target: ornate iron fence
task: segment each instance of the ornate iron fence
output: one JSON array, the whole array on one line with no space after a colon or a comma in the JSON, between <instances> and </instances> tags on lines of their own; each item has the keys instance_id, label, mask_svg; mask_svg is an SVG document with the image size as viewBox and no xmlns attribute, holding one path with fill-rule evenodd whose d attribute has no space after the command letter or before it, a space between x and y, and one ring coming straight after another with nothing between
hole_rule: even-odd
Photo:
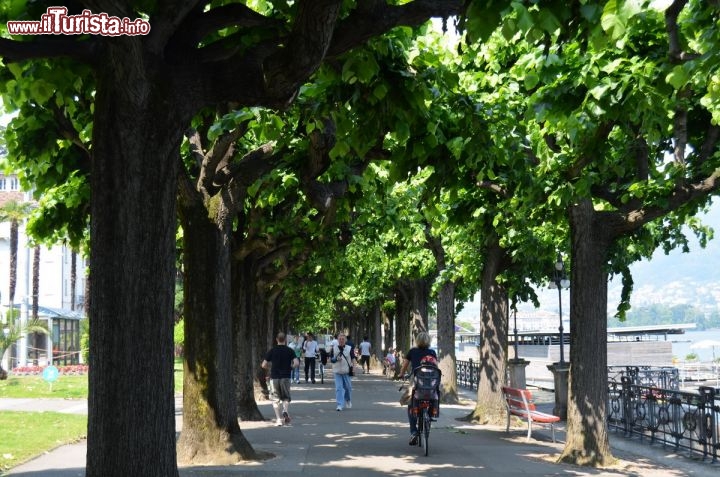
<instances>
[{"instance_id":1,"label":"ornate iron fence","mask_svg":"<svg viewBox=\"0 0 720 477\"><path fill-rule=\"evenodd\" d=\"M468 388L473 390L477 390L479 378L479 365L471 359L467 361L456 361L456 368L457 384L459 387Z\"/></svg>"},{"instance_id":2,"label":"ornate iron fence","mask_svg":"<svg viewBox=\"0 0 720 477\"><path fill-rule=\"evenodd\" d=\"M639 436L641 440L648 439L650 443L659 443L690 454L699 455L704 459L711 459L714 464L720 456L720 391L710 387L700 387L697 393L685 392L674 389L663 389L652 386L640 385L634 383L631 377L624 376L620 381L609 382L608 395L608 425L610 429L621 432L626 436Z\"/></svg>"},{"instance_id":3,"label":"ornate iron fence","mask_svg":"<svg viewBox=\"0 0 720 477\"><path fill-rule=\"evenodd\" d=\"M680 386L680 374L678 368L666 366L657 367L653 366L608 366L608 380L612 382L621 382L622 377L629 377L633 384L673 390L679 390Z\"/></svg>"},{"instance_id":4,"label":"ornate iron fence","mask_svg":"<svg viewBox=\"0 0 720 477\"><path fill-rule=\"evenodd\" d=\"M670 367L630 367L609 367L608 372L608 398L607 421L609 429L622 434L626 437L637 437L650 444L657 443L671 447L676 451L710 460L714 463L720 462L720 388L700 387L698 392L687 392L678 390L680 380L678 370ZM456 361L457 384L461 387L477 390L480 368L476 362L468 361Z\"/></svg>"}]
</instances>

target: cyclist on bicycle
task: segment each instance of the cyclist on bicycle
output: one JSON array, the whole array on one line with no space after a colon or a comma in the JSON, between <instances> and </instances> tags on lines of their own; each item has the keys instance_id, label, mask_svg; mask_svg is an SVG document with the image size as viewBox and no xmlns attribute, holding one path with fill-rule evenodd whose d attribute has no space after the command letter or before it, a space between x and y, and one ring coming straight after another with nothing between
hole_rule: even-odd
<instances>
[{"instance_id":1,"label":"cyclist on bicycle","mask_svg":"<svg viewBox=\"0 0 720 477\"><path fill-rule=\"evenodd\" d=\"M426 332L419 332L415 339L416 346L410 349L405 356L400 373L401 376L404 376L411 365L413 373L416 368L420 367L424 358L429 357L434 358L435 365L437 362L437 356L435 351L430 349L431 339L430 335ZM412 411L413 399L410 399L407 412L410 429L410 445L417 445L418 441L417 420L417 415Z\"/></svg>"}]
</instances>

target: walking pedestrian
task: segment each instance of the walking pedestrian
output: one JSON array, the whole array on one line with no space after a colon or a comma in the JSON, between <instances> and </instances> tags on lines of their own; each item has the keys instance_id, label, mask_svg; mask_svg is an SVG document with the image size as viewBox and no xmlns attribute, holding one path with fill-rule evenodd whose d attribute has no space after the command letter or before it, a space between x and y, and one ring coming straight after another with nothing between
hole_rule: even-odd
<instances>
[{"instance_id":1,"label":"walking pedestrian","mask_svg":"<svg viewBox=\"0 0 720 477\"><path fill-rule=\"evenodd\" d=\"M359 346L360 352L360 365L363 370L367 367L367 372L369 375L370 369L371 343L368 340L368 336L364 336L362 341Z\"/></svg>"},{"instance_id":2,"label":"walking pedestrian","mask_svg":"<svg viewBox=\"0 0 720 477\"><path fill-rule=\"evenodd\" d=\"M290 385L290 377L292 368L299 366L299 361L296 356L294 351L286 344L286 336L283 332L279 332L276 337L277 344L266 353L265 359L261 362L261 367L266 370L270 364L270 369L272 388L272 403L276 418L276 425L281 426L284 424L289 424L291 420L289 413L289 403L291 402ZM282 404L282 415L280 410Z\"/></svg>"},{"instance_id":3,"label":"walking pedestrian","mask_svg":"<svg viewBox=\"0 0 720 477\"><path fill-rule=\"evenodd\" d=\"M305 373L305 382L307 383L309 378L314 385L315 383L316 357L318 353L318 345L312 333L308 333L307 338L303 345L305 363L304 367Z\"/></svg>"},{"instance_id":4,"label":"walking pedestrian","mask_svg":"<svg viewBox=\"0 0 720 477\"><path fill-rule=\"evenodd\" d=\"M300 341L300 336L298 335L293 338L293 340L287 345L294 351L295 355L299 363L302 355L302 347ZM292 367L291 374L291 383L299 384L300 380L300 366Z\"/></svg>"},{"instance_id":5,"label":"walking pedestrian","mask_svg":"<svg viewBox=\"0 0 720 477\"><path fill-rule=\"evenodd\" d=\"M346 343L346 337L342 332L337 336L338 344L334 346L332 351L331 360L335 382L336 406L336 411L341 411L345 408L352 409L352 383L351 381L352 369L356 361L351 349Z\"/></svg>"}]
</instances>

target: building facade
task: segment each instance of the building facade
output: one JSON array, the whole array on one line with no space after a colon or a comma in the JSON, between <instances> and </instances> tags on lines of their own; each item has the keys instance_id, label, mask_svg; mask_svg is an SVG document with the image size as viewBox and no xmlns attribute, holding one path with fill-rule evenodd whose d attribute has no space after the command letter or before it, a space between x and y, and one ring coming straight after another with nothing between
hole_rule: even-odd
<instances>
[{"instance_id":1,"label":"building facade","mask_svg":"<svg viewBox=\"0 0 720 477\"><path fill-rule=\"evenodd\" d=\"M87 268L86 262L81 255L61 245L50 247L40 246L39 262L38 317L48 327L49 335L31 335L19 341L14 348L5 354L2 367L9 369L19 366L57 364L75 364L81 362L79 339L81 322L83 315ZM18 233L16 279L16 287L13 303L10 303L10 244L11 222L0 222L0 320L5 324L9 315L8 311L10 306L20 310L21 320L25 320L30 316L34 300L32 282L34 251L25 230L26 220L19 222ZM0 174L0 210L12 201L20 203L31 202L31 195L21 190L17 176ZM72 283L72 267L73 255L75 255L75 270L74 297Z\"/></svg>"}]
</instances>

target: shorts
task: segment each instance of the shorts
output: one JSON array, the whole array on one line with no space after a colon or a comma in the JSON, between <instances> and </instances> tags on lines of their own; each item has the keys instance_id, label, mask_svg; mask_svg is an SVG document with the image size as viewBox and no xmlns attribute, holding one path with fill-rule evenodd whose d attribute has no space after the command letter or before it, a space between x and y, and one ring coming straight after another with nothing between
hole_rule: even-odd
<instances>
[{"instance_id":1,"label":"shorts","mask_svg":"<svg viewBox=\"0 0 720 477\"><path fill-rule=\"evenodd\" d=\"M361 366L365 364L368 364L369 367L370 357L369 355L362 355L360 361Z\"/></svg>"},{"instance_id":2,"label":"shorts","mask_svg":"<svg viewBox=\"0 0 720 477\"><path fill-rule=\"evenodd\" d=\"M290 390L290 378L282 378L278 379L272 379L272 396L274 400L279 401L291 401Z\"/></svg>"}]
</instances>

